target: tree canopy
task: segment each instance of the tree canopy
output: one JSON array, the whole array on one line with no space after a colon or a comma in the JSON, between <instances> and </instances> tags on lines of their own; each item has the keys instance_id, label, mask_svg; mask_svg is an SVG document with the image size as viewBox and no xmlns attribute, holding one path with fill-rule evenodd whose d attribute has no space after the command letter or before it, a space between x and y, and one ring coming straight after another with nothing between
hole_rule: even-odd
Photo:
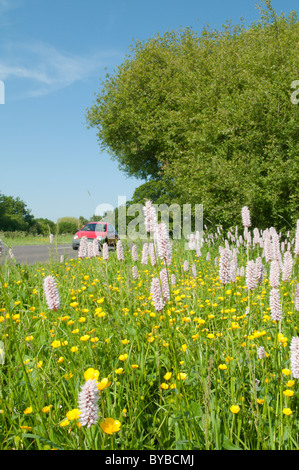
<instances>
[{"instance_id":1,"label":"tree canopy","mask_svg":"<svg viewBox=\"0 0 299 470\"><path fill-rule=\"evenodd\" d=\"M213 222L228 225L240 221L240 206L250 206L253 223L261 227L270 225L291 226L298 217L299 196L298 189L299 145L299 106L291 101L291 83L299 77L299 25L296 14L278 16L272 8L270 0L266 0L266 8L260 7L260 20L247 27L242 22L238 25L226 24L221 31L204 28L200 34L188 28L176 32L172 31L134 44L124 63L120 65L114 74L107 75L93 105L87 111L87 126L95 127L101 148L108 151L127 175L147 180L160 180L171 187L172 198L181 203L203 204L205 216Z\"/></svg>"}]
</instances>

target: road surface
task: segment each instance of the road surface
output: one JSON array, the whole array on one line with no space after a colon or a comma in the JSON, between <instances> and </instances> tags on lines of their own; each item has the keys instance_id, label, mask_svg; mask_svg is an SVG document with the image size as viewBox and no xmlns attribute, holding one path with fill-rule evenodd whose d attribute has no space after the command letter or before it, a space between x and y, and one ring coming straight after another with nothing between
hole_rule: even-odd
<instances>
[{"instance_id":1,"label":"road surface","mask_svg":"<svg viewBox=\"0 0 299 470\"><path fill-rule=\"evenodd\" d=\"M78 258L78 251L72 249L71 244L62 244L57 246L57 252L56 249L56 245L31 245L15 246L13 249L13 254L15 259L17 263L22 264L33 264L41 262L47 262L51 260L58 260L58 262L63 254L64 259ZM9 260L12 262L9 257L8 248L4 246L3 248L2 255L0 258L0 264L3 264L5 260Z\"/></svg>"}]
</instances>

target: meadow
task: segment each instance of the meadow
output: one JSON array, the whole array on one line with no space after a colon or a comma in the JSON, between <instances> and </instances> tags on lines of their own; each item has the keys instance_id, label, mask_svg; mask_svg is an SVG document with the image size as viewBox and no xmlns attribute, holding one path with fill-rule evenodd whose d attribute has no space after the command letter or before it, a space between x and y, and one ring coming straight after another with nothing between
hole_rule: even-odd
<instances>
[{"instance_id":1,"label":"meadow","mask_svg":"<svg viewBox=\"0 0 299 470\"><path fill-rule=\"evenodd\" d=\"M155 239L132 244L120 243L115 251L75 253L73 259L29 266L8 262L0 267L0 449L33 450L49 449L68 450L80 449L149 450L213 450L227 449L256 450L298 450L298 410L299 349L297 341L299 307L298 272L299 224L284 236L272 227L263 231L251 227L245 211L242 226L225 231L219 226L214 232L204 232L203 241L194 234L187 240L171 241L163 229Z\"/></svg>"}]
</instances>

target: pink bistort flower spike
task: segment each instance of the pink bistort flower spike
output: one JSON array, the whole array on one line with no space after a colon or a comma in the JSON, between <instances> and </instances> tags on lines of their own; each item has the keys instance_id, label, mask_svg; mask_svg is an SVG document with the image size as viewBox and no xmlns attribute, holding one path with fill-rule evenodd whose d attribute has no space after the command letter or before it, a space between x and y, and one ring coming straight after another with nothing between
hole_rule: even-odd
<instances>
[{"instance_id":1,"label":"pink bistort flower spike","mask_svg":"<svg viewBox=\"0 0 299 470\"><path fill-rule=\"evenodd\" d=\"M249 260L246 267L246 285L249 290L252 290L256 288L257 286L256 267L255 263L253 260Z\"/></svg>"},{"instance_id":2,"label":"pink bistort flower spike","mask_svg":"<svg viewBox=\"0 0 299 470\"><path fill-rule=\"evenodd\" d=\"M102 247L102 256L105 261L107 261L109 257L109 249L107 241L106 243L105 241Z\"/></svg>"},{"instance_id":3,"label":"pink bistort flower spike","mask_svg":"<svg viewBox=\"0 0 299 470\"><path fill-rule=\"evenodd\" d=\"M270 301L271 319L274 321L278 321L282 320L283 317L281 308L280 299L280 293L278 289L276 288L272 288L270 292Z\"/></svg>"},{"instance_id":4,"label":"pink bistort flower spike","mask_svg":"<svg viewBox=\"0 0 299 470\"><path fill-rule=\"evenodd\" d=\"M56 281L50 274L49 276L45 277L43 282L43 286L47 304L49 309L56 311L60 308L60 300L59 293L57 288Z\"/></svg>"},{"instance_id":5,"label":"pink bistort flower spike","mask_svg":"<svg viewBox=\"0 0 299 470\"><path fill-rule=\"evenodd\" d=\"M292 255L290 251L286 251L284 255L284 258L282 272L282 280L283 282L287 282L290 278L292 273L293 265L293 260Z\"/></svg>"},{"instance_id":6,"label":"pink bistort flower spike","mask_svg":"<svg viewBox=\"0 0 299 470\"><path fill-rule=\"evenodd\" d=\"M297 379L299 378L299 337L292 337L290 345L290 355L291 369L293 377Z\"/></svg>"},{"instance_id":7,"label":"pink bistort flower spike","mask_svg":"<svg viewBox=\"0 0 299 470\"><path fill-rule=\"evenodd\" d=\"M166 302L170 300L170 295L168 279L167 270L168 269L164 268L160 271L160 277L162 289L162 293L164 301Z\"/></svg>"},{"instance_id":8,"label":"pink bistort flower spike","mask_svg":"<svg viewBox=\"0 0 299 470\"><path fill-rule=\"evenodd\" d=\"M225 285L226 284L230 282L230 265L232 254L231 250L227 248L225 248L221 250L219 262L219 276L221 283Z\"/></svg>"},{"instance_id":9,"label":"pink bistort flower spike","mask_svg":"<svg viewBox=\"0 0 299 470\"><path fill-rule=\"evenodd\" d=\"M299 284L296 284L295 291L294 302L294 306L296 311L299 311Z\"/></svg>"},{"instance_id":10,"label":"pink bistort flower spike","mask_svg":"<svg viewBox=\"0 0 299 470\"><path fill-rule=\"evenodd\" d=\"M298 218L297 223L295 237L295 243L294 252L296 256L299 256L299 220Z\"/></svg>"},{"instance_id":11,"label":"pink bistort flower spike","mask_svg":"<svg viewBox=\"0 0 299 470\"><path fill-rule=\"evenodd\" d=\"M148 243L144 243L143 246L142 253L142 257L141 261L142 265L146 265L148 262Z\"/></svg>"},{"instance_id":12,"label":"pink bistort flower spike","mask_svg":"<svg viewBox=\"0 0 299 470\"><path fill-rule=\"evenodd\" d=\"M96 424L98 420L99 411L97 402L99 398L99 391L97 387L97 383L95 379L91 380L87 380L81 388L79 395L79 404L80 416L79 421L82 426L87 426L88 429L91 425Z\"/></svg>"},{"instance_id":13,"label":"pink bistort flower spike","mask_svg":"<svg viewBox=\"0 0 299 470\"><path fill-rule=\"evenodd\" d=\"M270 267L270 273L269 278L271 287L274 288L278 288L278 287L280 283L280 269L279 262L275 259L271 262Z\"/></svg>"},{"instance_id":14,"label":"pink bistort flower spike","mask_svg":"<svg viewBox=\"0 0 299 470\"><path fill-rule=\"evenodd\" d=\"M147 200L144 207L143 208L145 219L145 225L146 231L153 235L156 229L157 225L157 216L156 211L151 201Z\"/></svg>"},{"instance_id":15,"label":"pink bistort flower spike","mask_svg":"<svg viewBox=\"0 0 299 470\"><path fill-rule=\"evenodd\" d=\"M155 309L158 311L162 311L164 307L161 289L159 278L153 278L151 282L151 289L152 299L154 303Z\"/></svg>"},{"instance_id":16,"label":"pink bistort flower spike","mask_svg":"<svg viewBox=\"0 0 299 470\"><path fill-rule=\"evenodd\" d=\"M241 216L242 214L242 220L244 227L245 227L247 228L251 226L250 212L247 206L244 206L242 209Z\"/></svg>"},{"instance_id":17,"label":"pink bistort flower spike","mask_svg":"<svg viewBox=\"0 0 299 470\"><path fill-rule=\"evenodd\" d=\"M124 257L123 246L121 240L118 240L117 245L117 257L119 261L124 261Z\"/></svg>"}]
</instances>

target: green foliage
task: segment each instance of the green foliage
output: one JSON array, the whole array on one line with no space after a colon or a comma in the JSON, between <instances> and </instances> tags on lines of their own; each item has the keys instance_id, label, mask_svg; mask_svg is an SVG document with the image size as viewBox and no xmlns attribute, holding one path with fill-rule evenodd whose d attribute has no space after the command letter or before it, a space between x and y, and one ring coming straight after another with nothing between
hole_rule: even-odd
<instances>
[{"instance_id":1,"label":"green foliage","mask_svg":"<svg viewBox=\"0 0 299 470\"><path fill-rule=\"evenodd\" d=\"M299 107L291 102L291 83L298 78L299 26L296 14L277 16L268 0L264 9L260 7L260 20L247 27L242 23L235 26L228 22L221 31L204 28L200 35L188 28L178 32L169 32L135 44L125 62L119 66L115 74L107 76L93 106L87 110L87 121L89 126L97 128L100 145L118 161L120 169L130 176L146 179L160 179L166 189L170 181L180 203L203 204L205 220L228 226L240 220L239 206L249 205L253 224L262 228L271 225L281 225L288 230L298 217L299 194L298 190L299 144Z\"/></svg>"},{"instance_id":2,"label":"green foliage","mask_svg":"<svg viewBox=\"0 0 299 470\"><path fill-rule=\"evenodd\" d=\"M0 194L0 229L4 231L24 231L29 230L32 226L34 217L30 214L30 210L27 208L26 204L17 197L7 196Z\"/></svg>"},{"instance_id":3,"label":"green foliage","mask_svg":"<svg viewBox=\"0 0 299 470\"><path fill-rule=\"evenodd\" d=\"M69 233L75 233L81 226L80 220L74 217L61 217L63 218L59 218L57 222L58 226L58 234Z\"/></svg>"}]
</instances>

